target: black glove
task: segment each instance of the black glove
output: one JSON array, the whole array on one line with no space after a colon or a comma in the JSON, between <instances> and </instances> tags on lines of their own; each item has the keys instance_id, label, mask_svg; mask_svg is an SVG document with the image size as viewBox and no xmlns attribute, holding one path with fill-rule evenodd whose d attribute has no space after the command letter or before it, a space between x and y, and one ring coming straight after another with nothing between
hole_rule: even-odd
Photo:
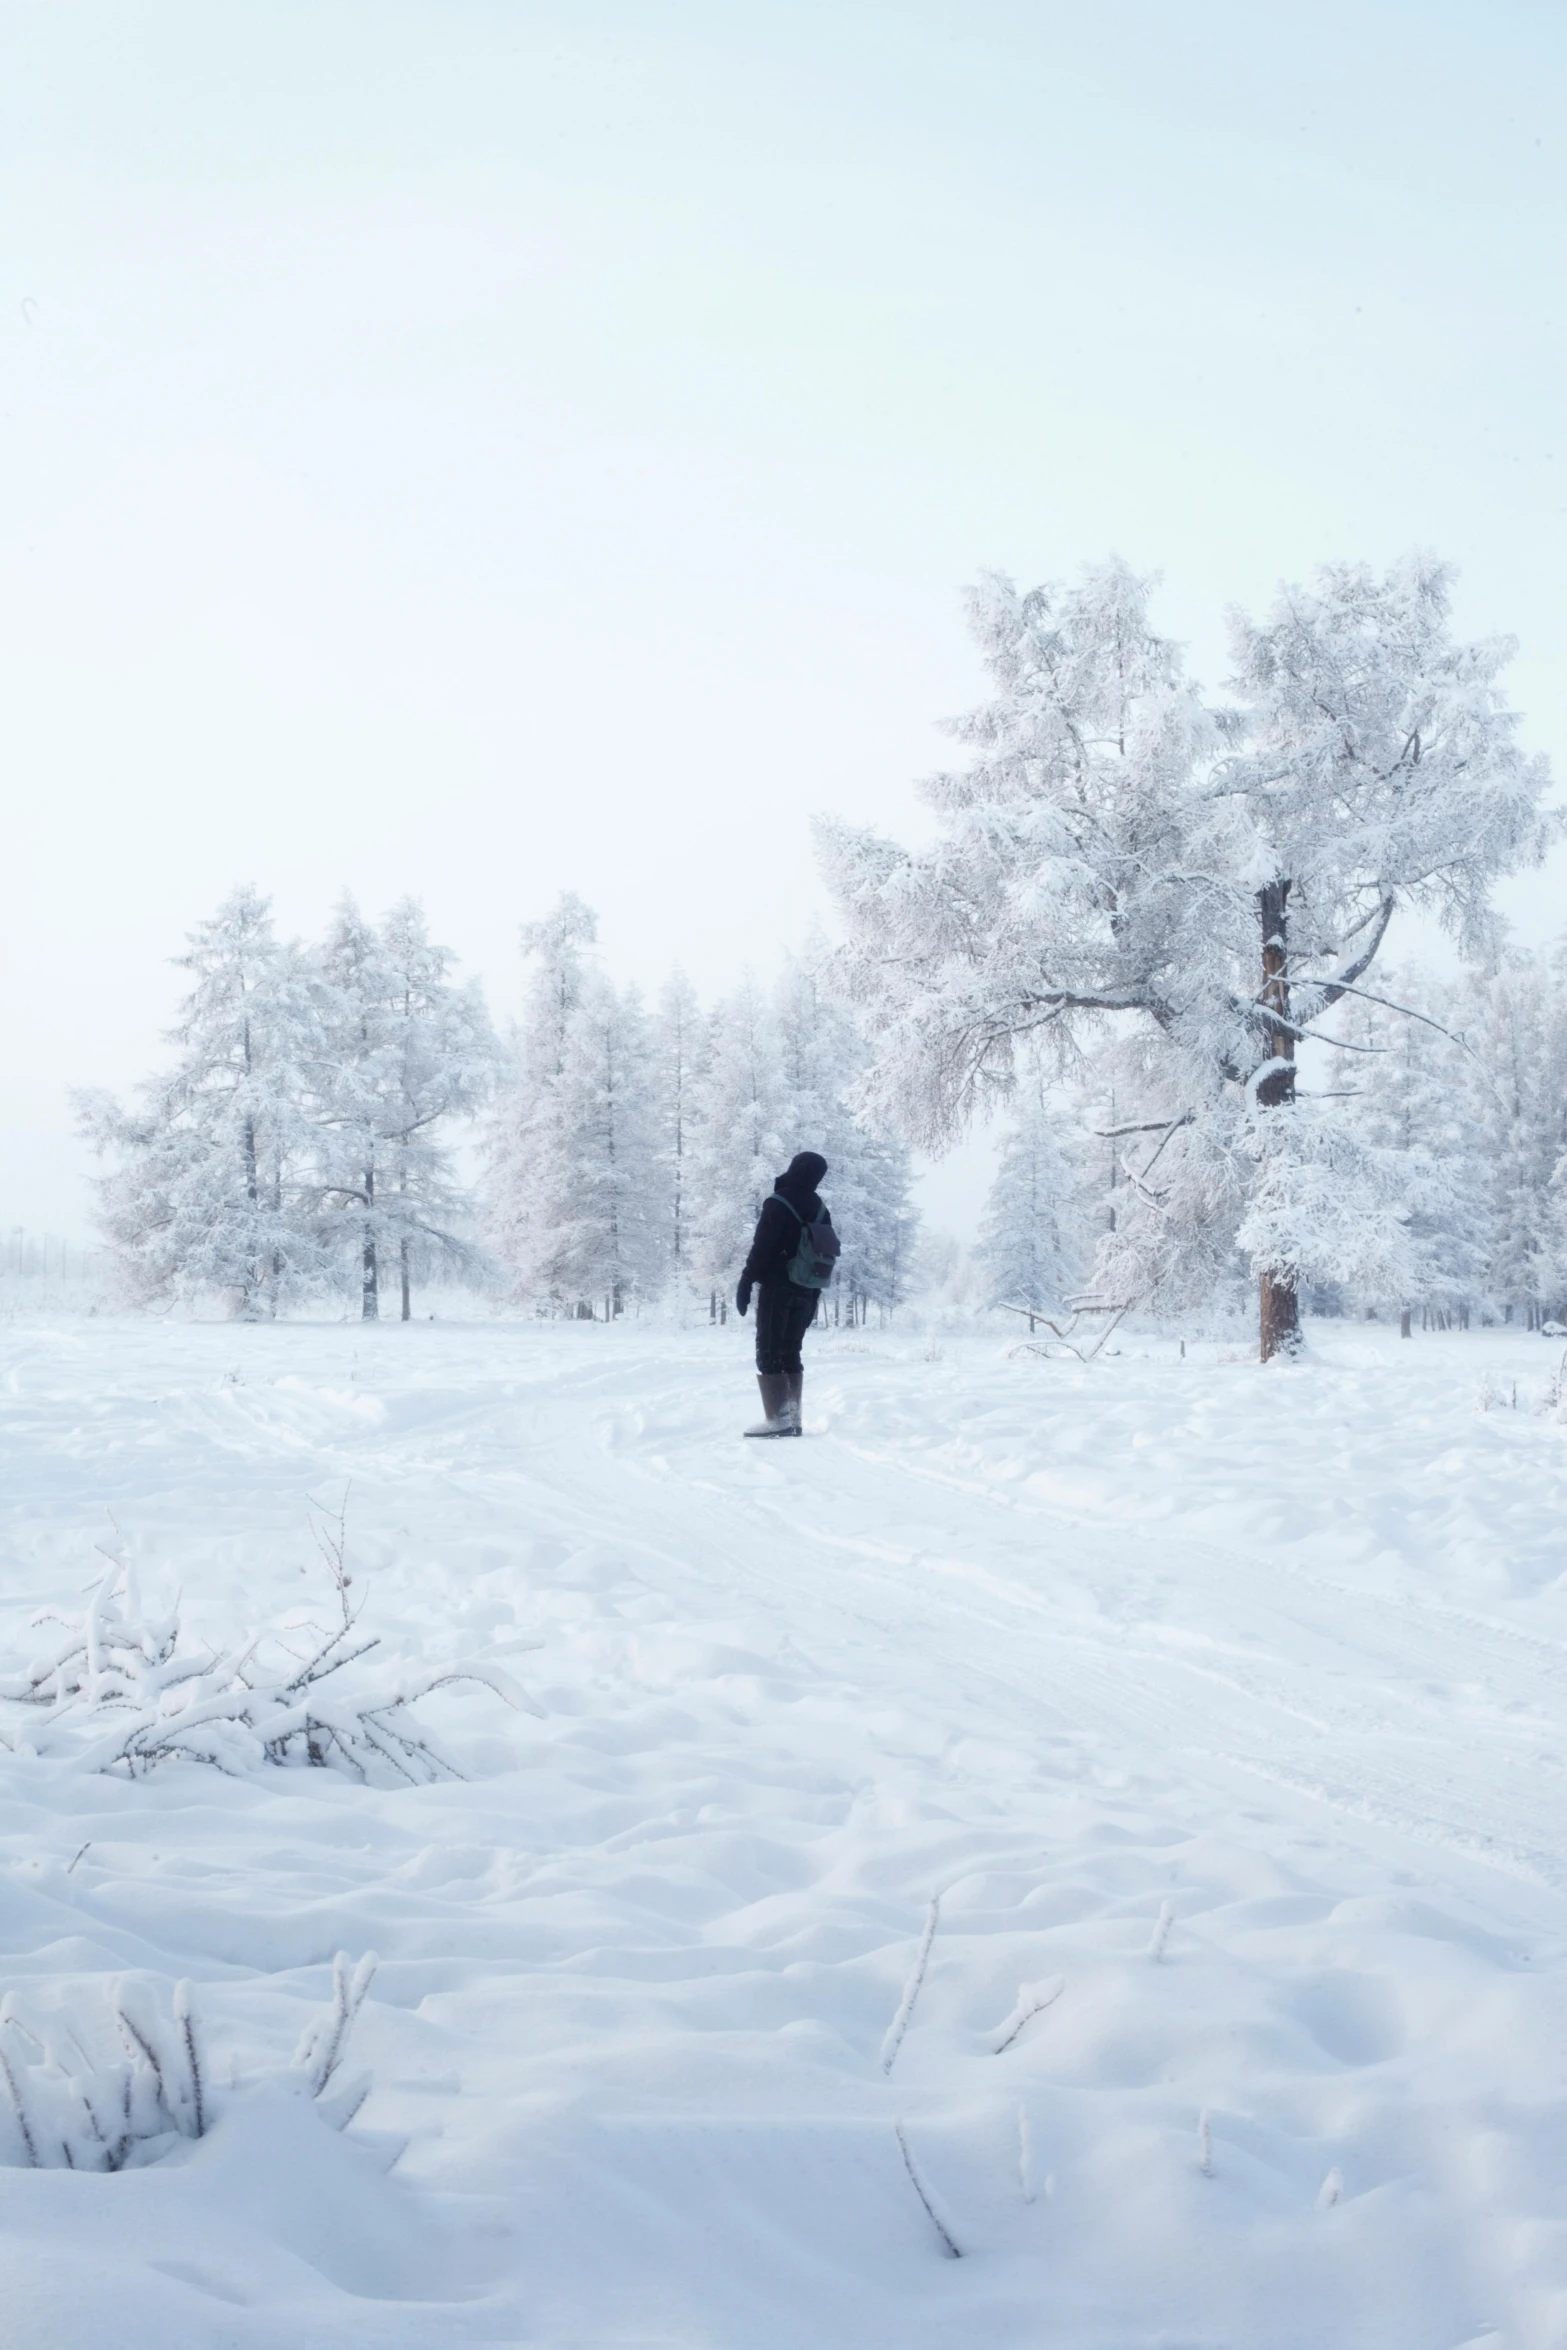
<instances>
[{"instance_id":1,"label":"black glove","mask_svg":"<svg viewBox=\"0 0 1567 2350\"><path fill-rule=\"evenodd\" d=\"M751 1278L747 1275L742 1275L738 1284L735 1297L735 1304L738 1315L743 1319L747 1315L753 1287Z\"/></svg>"}]
</instances>

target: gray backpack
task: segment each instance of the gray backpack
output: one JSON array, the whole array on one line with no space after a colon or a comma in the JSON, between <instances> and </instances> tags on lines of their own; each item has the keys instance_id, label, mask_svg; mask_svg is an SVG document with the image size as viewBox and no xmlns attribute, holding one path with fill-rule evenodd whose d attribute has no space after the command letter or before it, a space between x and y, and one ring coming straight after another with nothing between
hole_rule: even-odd
<instances>
[{"instance_id":1,"label":"gray backpack","mask_svg":"<svg viewBox=\"0 0 1567 2350\"><path fill-rule=\"evenodd\" d=\"M809 1223L782 1193L775 1191L772 1196L785 1206L802 1226L795 1253L787 1268L787 1277L792 1283L803 1288L824 1289L831 1281L841 1249L840 1241L829 1220Z\"/></svg>"}]
</instances>

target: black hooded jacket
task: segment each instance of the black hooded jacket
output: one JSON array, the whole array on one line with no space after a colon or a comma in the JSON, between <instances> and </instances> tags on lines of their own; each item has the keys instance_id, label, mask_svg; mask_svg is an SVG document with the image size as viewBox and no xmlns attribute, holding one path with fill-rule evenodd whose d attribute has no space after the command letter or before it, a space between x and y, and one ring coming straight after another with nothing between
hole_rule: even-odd
<instances>
[{"instance_id":1,"label":"black hooded jacket","mask_svg":"<svg viewBox=\"0 0 1567 2350\"><path fill-rule=\"evenodd\" d=\"M741 1286L784 1281L798 1245L803 1222L832 1222L815 1188L827 1172L826 1161L816 1152L798 1152L787 1170L776 1178L773 1196L763 1203L741 1280ZM785 1201L798 1212L792 1216Z\"/></svg>"}]
</instances>

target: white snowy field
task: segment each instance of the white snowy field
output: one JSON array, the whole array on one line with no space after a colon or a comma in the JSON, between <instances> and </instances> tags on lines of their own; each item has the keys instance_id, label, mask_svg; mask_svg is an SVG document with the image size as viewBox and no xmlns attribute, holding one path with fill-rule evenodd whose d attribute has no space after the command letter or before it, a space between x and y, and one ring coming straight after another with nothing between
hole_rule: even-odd
<instances>
[{"instance_id":1,"label":"white snowy field","mask_svg":"<svg viewBox=\"0 0 1567 2350\"><path fill-rule=\"evenodd\" d=\"M1416 1337L1319 1326L1306 1363L1261 1371L1234 1349L1132 1339L1091 1369L1008 1353L998 1338L813 1338L803 1444L743 1444L749 1332L589 1326L225 1327L82 1321L0 1329L4 1475L0 1674L35 1652L40 1607L80 1608L114 1521L150 1600L174 1596L215 1640L329 1597L307 1519L342 1495L363 1623L409 1663L477 1654L512 1671L548 1708L533 1722L478 1689L425 1703L465 1781L397 1791L306 1768L233 1779L184 1763L129 1784L43 1751L0 1753L0 1982L31 2015L92 2019L123 1971L190 1980L220 2086L211 2134L120 2175L0 2168L0 2292L5 2350L681 2345L681 2350L1207 2350L1540 2350L1567 2342L1567 1440L1548 1391L1561 1349L1515 1332ZM353 2050L374 2089L345 2134L261 2073L285 2065L341 1950L381 1956Z\"/></svg>"}]
</instances>

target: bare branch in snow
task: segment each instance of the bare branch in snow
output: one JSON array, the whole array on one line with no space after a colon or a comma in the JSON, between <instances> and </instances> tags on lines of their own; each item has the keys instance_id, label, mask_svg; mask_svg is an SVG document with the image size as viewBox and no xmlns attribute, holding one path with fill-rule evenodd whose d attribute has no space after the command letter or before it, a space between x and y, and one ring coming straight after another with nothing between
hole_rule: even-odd
<instances>
[{"instance_id":1,"label":"bare branch in snow","mask_svg":"<svg viewBox=\"0 0 1567 2350\"><path fill-rule=\"evenodd\" d=\"M941 1895L932 1895L914 1967L906 1983L899 2005L884 2040L881 2053L881 2070L889 2075L902 2042L923 1982L940 1911Z\"/></svg>"},{"instance_id":2,"label":"bare branch in snow","mask_svg":"<svg viewBox=\"0 0 1567 2350\"><path fill-rule=\"evenodd\" d=\"M940 2240L947 2258L957 2259L963 2256L951 2230L939 2211L931 2193L915 2164L903 2124L900 2120L894 2123L895 2133L907 2173L918 2197Z\"/></svg>"},{"instance_id":3,"label":"bare branch in snow","mask_svg":"<svg viewBox=\"0 0 1567 2350\"><path fill-rule=\"evenodd\" d=\"M1053 1976L1036 1983L1020 1985L1015 2007L992 2034L993 2053L1000 2055L1017 2040L1027 2022L1053 2004L1065 1988L1063 1976Z\"/></svg>"}]
</instances>

